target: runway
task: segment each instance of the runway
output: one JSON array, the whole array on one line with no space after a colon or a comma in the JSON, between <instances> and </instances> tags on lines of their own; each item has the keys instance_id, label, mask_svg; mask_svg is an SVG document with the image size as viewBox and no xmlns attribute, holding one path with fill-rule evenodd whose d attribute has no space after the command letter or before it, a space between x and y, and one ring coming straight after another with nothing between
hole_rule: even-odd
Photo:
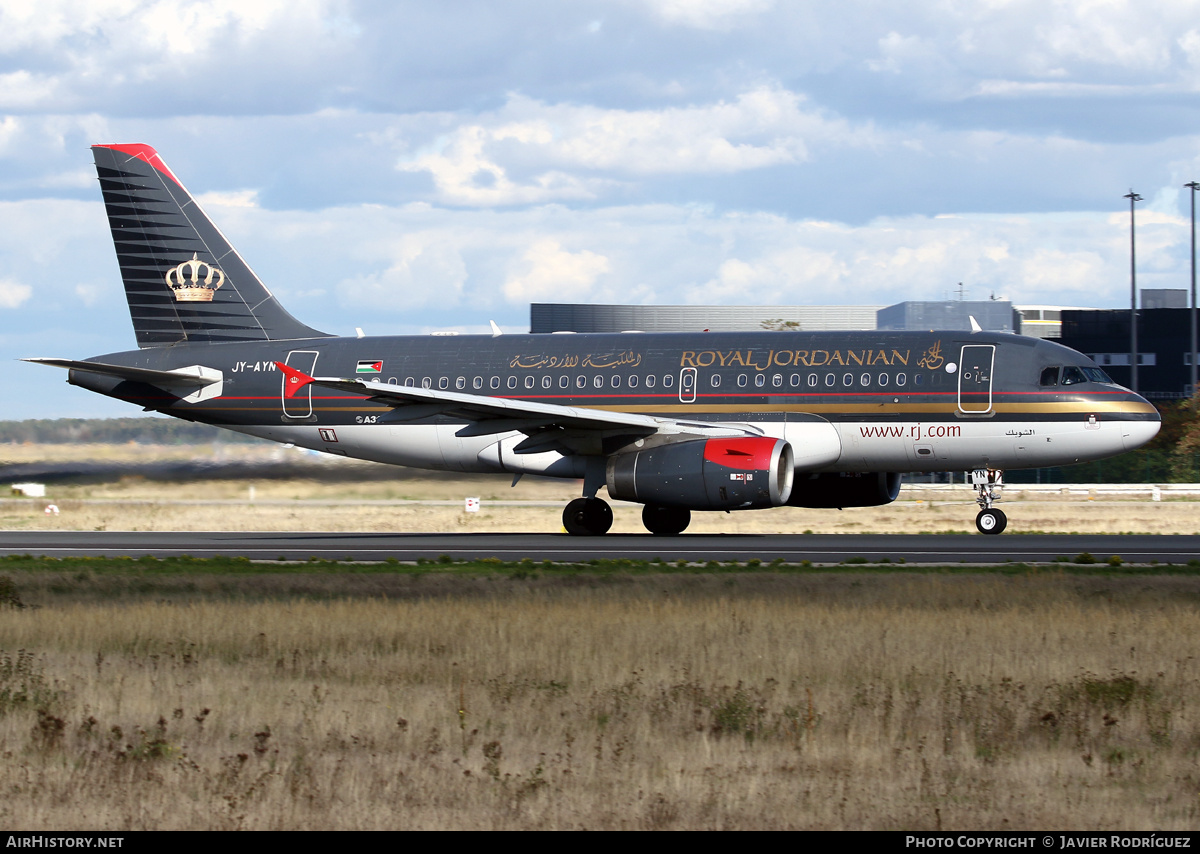
<instances>
[{"instance_id":1,"label":"runway","mask_svg":"<svg viewBox=\"0 0 1200 854\"><path fill-rule=\"evenodd\" d=\"M645 535L614 535L578 538L562 534L318 533L221 532L0 532L0 556L25 554L53 557L106 556L143 556L244 557L253 560L306 560L312 557L325 560L368 561L436 559L444 554L459 560L495 557L511 562L527 558L537 561L582 562L594 559L682 560L694 563L783 560L787 563L837 564L845 561L902 562L913 564L998 564L1008 562L1047 563L1089 553L1100 563L1116 554L1126 563L1184 564L1200 558L1200 536L1132 535L876 535L682 535L668 538Z\"/></svg>"}]
</instances>

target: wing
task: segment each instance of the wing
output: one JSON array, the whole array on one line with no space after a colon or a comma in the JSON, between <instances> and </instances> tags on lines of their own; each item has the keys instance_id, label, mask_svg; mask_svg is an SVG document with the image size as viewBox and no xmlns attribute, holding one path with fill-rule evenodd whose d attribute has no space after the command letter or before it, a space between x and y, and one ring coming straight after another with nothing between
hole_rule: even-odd
<instances>
[{"instance_id":1,"label":"wing","mask_svg":"<svg viewBox=\"0 0 1200 854\"><path fill-rule=\"evenodd\" d=\"M442 390L402 386L355 378L312 377L280 362L275 362L285 379L287 396L291 397L308 384L367 396L372 401L394 408L387 418L388 423L412 422L440 416L468 422L457 433L461 438L518 431L528 437L514 448L515 453L529 454L553 450L569 454L608 454L636 440L656 435L669 436L671 441L702 437L760 436L761 432L747 425L682 420L641 414L576 407Z\"/></svg>"}]
</instances>

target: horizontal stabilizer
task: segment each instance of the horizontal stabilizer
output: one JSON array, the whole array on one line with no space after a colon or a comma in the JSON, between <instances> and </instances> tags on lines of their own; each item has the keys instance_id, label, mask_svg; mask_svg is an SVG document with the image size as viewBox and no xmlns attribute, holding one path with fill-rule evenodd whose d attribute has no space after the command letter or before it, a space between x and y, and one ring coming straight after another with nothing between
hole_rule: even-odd
<instances>
[{"instance_id":1,"label":"horizontal stabilizer","mask_svg":"<svg viewBox=\"0 0 1200 854\"><path fill-rule=\"evenodd\" d=\"M79 371L152 385L172 393L189 402L197 402L218 397L222 394L223 376L221 371L198 365L194 365L171 370L161 370L57 358L26 358L21 361L50 365L74 371Z\"/></svg>"}]
</instances>

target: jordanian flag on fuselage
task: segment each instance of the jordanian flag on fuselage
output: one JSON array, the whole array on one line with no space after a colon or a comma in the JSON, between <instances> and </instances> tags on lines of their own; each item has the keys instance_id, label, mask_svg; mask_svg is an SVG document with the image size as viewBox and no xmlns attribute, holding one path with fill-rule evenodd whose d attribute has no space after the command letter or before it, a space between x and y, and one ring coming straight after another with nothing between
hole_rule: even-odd
<instances>
[{"instance_id":1,"label":"jordanian flag on fuselage","mask_svg":"<svg viewBox=\"0 0 1200 854\"><path fill-rule=\"evenodd\" d=\"M377 374L381 373L383 364L382 360L361 360L357 362L356 373L361 374Z\"/></svg>"}]
</instances>

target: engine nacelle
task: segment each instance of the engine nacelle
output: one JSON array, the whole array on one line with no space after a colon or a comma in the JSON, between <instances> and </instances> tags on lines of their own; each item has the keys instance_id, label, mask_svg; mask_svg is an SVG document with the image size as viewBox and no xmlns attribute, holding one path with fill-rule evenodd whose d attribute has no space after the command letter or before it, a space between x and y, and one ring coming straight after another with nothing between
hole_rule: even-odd
<instances>
[{"instance_id":1,"label":"engine nacelle","mask_svg":"<svg viewBox=\"0 0 1200 854\"><path fill-rule=\"evenodd\" d=\"M791 492L794 472L794 456L790 445L782 439L763 437L692 440L667 444L610 457L607 464L607 488L611 498L663 506L701 510L728 510L773 507L786 503Z\"/></svg>"},{"instance_id":2,"label":"engine nacelle","mask_svg":"<svg viewBox=\"0 0 1200 854\"><path fill-rule=\"evenodd\" d=\"M900 474L894 472L841 473L835 472L798 477L794 485L787 505L814 508L835 508L877 506L891 503L897 498L900 488Z\"/></svg>"}]
</instances>

